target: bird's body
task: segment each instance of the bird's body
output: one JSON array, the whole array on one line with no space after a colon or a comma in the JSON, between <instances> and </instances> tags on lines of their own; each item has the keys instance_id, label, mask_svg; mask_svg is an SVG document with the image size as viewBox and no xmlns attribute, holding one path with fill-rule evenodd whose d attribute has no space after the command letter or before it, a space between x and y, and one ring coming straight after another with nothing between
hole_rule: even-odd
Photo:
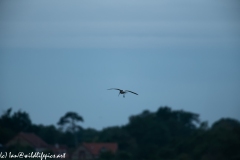
<instances>
[{"instance_id":1,"label":"bird's body","mask_svg":"<svg viewBox=\"0 0 240 160\"><path fill-rule=\"evenodd\" d=\"M119 95L118 96L121 94L123 94L124 99L125 98L125 94L128 92L138 95L137 93L127 90L124 91L124 90L116 88L111 88L107 90L119 90Z\"/></svg>"}]
</instances>

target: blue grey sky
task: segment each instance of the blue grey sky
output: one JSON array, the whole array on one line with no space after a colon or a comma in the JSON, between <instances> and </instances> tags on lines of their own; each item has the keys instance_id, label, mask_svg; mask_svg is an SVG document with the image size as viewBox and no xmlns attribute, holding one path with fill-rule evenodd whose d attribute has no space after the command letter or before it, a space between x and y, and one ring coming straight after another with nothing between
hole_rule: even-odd
<instances>
[{"instance_id":1,"label":"blue grey sky","mask_svg":"<svg viewBox=\"0 0 240 160\"><path fill-rule=\"evenodd\" d=\"M89 127L99 129L111 126L123 125L127 123L129 116L141 113L144 110L155 111L161 106L168 106L175 110L184 110L200 114L200 119L211 123L223 117L230 117L240 120L240 18L240 4L237 0L229 1L222 0L214 1L194 1L190 0L176 1L158 1L128 0L114 1L110 0L96 1L33 1L29 0L17 1L1 0L0 5L0 110L2 112L10 107L15 111L20 109L29 113L33 123L46 125L54 124L68 111L78 112L86 120L81 125L85 128ZM131 90L138 93L138 96L128 93L125 98L118 96L118 91L106 90L113 87Z\"/></svg>"}]
</instances>

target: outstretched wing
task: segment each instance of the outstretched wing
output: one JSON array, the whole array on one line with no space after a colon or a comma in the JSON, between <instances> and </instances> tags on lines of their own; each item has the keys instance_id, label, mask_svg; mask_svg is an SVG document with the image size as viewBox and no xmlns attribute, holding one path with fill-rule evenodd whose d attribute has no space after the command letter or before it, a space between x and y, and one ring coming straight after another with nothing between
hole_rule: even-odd
<instances>
[{"instance_id":1,"label":"outstretched wing","mask_svg":"<svg viewBox=\"0 0 240 160\"><path fill-rule=\"evenodd\" d=\"M115 88L111 88L107 90L114 90L112 89L117 90L121 91L121 89Z\"/></svg>"},{"instance_id":2,"label":"outstretched wing","mask_svg":"<svg viewBox=\"0 0 240 160\"><path fill-rule=\"evenodd\" d=\"M127 90L125 91L130 92L137 95L139 95L137 93Z\"/></svg>"}]
</instances>

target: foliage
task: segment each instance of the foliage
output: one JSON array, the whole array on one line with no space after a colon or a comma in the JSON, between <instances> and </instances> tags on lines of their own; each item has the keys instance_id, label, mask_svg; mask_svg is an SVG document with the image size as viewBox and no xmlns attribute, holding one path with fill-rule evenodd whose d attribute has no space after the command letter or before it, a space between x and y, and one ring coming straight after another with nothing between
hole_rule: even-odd
<instances>
[{"instance_id":1,"label":"foliage","mask_svg":"<svg viewBox=\"0 0 240 160\"><path fill-rule=\"evenodd\" d=\"M112 152L108 151L104 151L106 152L102 152L100 155L99 160L115 160L115 156Z\"/></svg>"},{"instance_id":2,"label":"foliage","mask_svg":"<svg viewBox=\"0 0 240 160\"><path fill-rule=\"evenodd\" d=\"M21 131L32 132L39 136L49 144L56 144L54 143L64 144L70 147L75 147L76 143L76 137L78 142L114 142L118 143L118 152L114 154L107 152L102 153L100 157L101 160L114 160L133 160L137 159L142 160L160 160L158 159L171 160L177 159L184 160L188 160L192 159L201 160L235 160L240 159L240 122L234 119L227 118L223 118L217 121L210 127L206 121L200 122L198 114L193 113L181 110L173 110L168 107L161 107L155 112L151 112L146 110L137 115L133 115L129 117L129 123L123 126L108 127L100 131L90 128L85 129L76 123L83 122L83 118L74 112L69 112L59 119L58 125L62 127L57 128L53 125L47 125L49 126L32 124L28 114L26 112L18 111L13 114L11 108L4 112L0 118L0 143L5 144L14 136ZM63 129L65 126L66 130Z\"/></svg>"},{"instance_id":3,"label":"foliage","mask_svg":"<svg viewBox=\"0 0 240 160\"><path fill-rule=\"evenodd\" d=\"M75 146L76 147L77 147L79 140L77 136L77 131L83 130L82 129L80 125L77 125L77 122L82 122L84 121L82 117L76 113L74 112L68 112L62 117L61 117L58 123L61 127L62 130L63 126L68 125L66 124L70 125L67 127L67 131L69 132L71 132L67 134L73 133L72 134L73 136L71 137L74 137L73 142L74 140Z\"/></svg>"},{"instance_id":4,"label":"foliage","mask_svg":"<svg viewBox=\"0 0 240 160\"><path fill-rule=\"evenodd\" d=\"M12 115L12 110L10 107L8 110L4 112L2 116L0 118L0 134L1 132L0 139L0 144L4 144L8 142L8 140L12 138L15 134L21 131L29 131L32 124L29 116L26 112L22 112L21 110L18 111L13 114Z\"/></svg>"},{"instance_id":5,"label":"foliage","mask_svg":"<svg viewBox=\"0 0 240 160\"><path fill-rule=\"evenodd\" d=\"M70 132L75 133L78 129L82 129L78 124L77 126L77 122L82 122L84 121L82 117L76 113L74 112L67 112L64 116L59 119L58 125L63 126L67 124L69 124L69 127L68 125L67 130L72 131Z\"/></svg>"}]
</instances>

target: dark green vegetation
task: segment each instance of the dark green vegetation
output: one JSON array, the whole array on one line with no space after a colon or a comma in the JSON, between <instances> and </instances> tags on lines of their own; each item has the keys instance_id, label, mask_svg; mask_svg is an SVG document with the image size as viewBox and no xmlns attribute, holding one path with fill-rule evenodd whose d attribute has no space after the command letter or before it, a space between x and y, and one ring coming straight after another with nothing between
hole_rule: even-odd
<instances>
[{"instance_id":1,"label":"dark green vegetation","mask_svg":"<svg viewBox=\"0 0 240 160\"><path fill-rule=\"evenodd\" d=\"M32 123L29 116L26 112L20 111L12 113L10 108L0 116L0 143L5 144L14 136L21 131L28 132L32 132L39 136L49 144L53 144L57 143L66 145L73 149L78 142L117 142L119 147L118 153L116 155L106 152L101 155L100 159L111 160L109 159L124 160L176 160L230 160L235 160L240 159L240 122L236 120L228 118L223 118L217 121L210 127L208 127L207 122L200 122L198 114L184 111L176 111L172 110L168 107L160 107L156 112L144 111L140 114L129 117L129 123L120 127L118 126L106 128L100 131L93 129L83 129L78 123L83 122L83 118L76 113L72 112L69 112L59 119L58 128L53 125L46 126L42 125L37 125Z\"/></svg>"}]
</instances>

